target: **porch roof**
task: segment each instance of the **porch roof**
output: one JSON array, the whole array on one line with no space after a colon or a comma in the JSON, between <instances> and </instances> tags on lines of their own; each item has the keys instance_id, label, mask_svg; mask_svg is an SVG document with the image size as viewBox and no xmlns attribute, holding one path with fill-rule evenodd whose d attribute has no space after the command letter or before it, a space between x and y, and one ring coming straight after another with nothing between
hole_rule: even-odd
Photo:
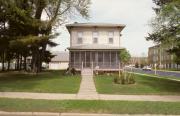
<instances>
[{"instance_id":1,"label":"porch roof","mask_svg":"<svg viewBox=\"0 0 180 116\"><path fill-rule=\"evenodd\" d=\"M90 45L84 45L78 46L74 46L67 48L70 50L119 50L124 49L126 48L112 46L108 45L102 45L96 44L98 45L92 44Z\"/></svg>"}]
</instances>

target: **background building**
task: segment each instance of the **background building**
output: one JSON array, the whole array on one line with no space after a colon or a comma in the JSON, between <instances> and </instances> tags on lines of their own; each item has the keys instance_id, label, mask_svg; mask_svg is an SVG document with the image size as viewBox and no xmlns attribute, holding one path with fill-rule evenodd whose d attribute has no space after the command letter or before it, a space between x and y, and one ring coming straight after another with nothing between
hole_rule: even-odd
<instances>
[{"instance_id":1,"label":"background building","mask_svg":"<svg viewBox=\"0 0 180 116\"><path fill-rule=\"evenodd\" d=\"M170 54L167 52L168 48L163 47L160 45L155 45L157 46L150 47L148 53L148 60L149 64L153 67L154 67L156 63L158 68L169 69L173 69L180 68L180 66L179 66L175 63L174 62L174 56Z\"/></svg>"},{"instance_id":2,"label":"background building","mask_svg":"<svg viewBox=\"0 0 180 116\"><path fill-rule=\"evenodd\" d=\"M130 62L130 64L134 66L137 65L140 67L141 65L142 67L148 65L148 57L131 57Z\"/></svg>"},{"instance_id":3,"label":"background building","mask_svg":"<svg viewBox=\"0 0 180 116\"><path fill-rule=\"evenodd\" d=\"M68 68L69 62L69 53L67 52L56 52L52 54L56 56L53 58L52 59L50 63L49 64L49 69L52 70L63 70Z\"/></svg>"}]
</instances>

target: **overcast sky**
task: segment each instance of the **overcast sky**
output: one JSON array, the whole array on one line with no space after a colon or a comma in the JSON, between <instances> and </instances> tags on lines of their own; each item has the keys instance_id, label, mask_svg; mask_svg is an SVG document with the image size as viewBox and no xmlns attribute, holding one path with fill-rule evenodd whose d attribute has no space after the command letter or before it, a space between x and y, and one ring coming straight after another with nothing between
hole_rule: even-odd
<instances>
[{"instance_id":1,"label":"overcast sky","mask_svg":"<svg viewBox=\"0 0 180 116\"><path fill-rule=\"evenodd\" d=\"M151 19L154 15L154 13L152 9L153 5L152 0L92 0L92 3L90 9L90 15L91 19L87 20L81 18L77 18L72 21L81 23L85 22L104 23L116 23L125 24L126 28L122 31L122 36L123 34L121 41L122 41L121 46L127 48L130 52L132 56L142 56L147 55L148 49L148 47L152 46L154 44L151 42L149 42L145 40L146 35L147 36L148 32L151 32L151 29L149 25L148 25ZM57 38L54 40L60 45L51 49L54 51L64 51L68 46L69 48L69 34L64 26L62 28L58 30L61 32L61 35Z\"/></svg>"}]
</instances>

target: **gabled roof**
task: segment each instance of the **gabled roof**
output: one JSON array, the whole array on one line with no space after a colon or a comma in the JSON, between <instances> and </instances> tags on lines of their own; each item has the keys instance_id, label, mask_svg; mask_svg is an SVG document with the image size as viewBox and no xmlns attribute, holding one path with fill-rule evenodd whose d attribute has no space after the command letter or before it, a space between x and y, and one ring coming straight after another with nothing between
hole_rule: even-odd
<instances>
[{"instance_id":1,"label":"gabled roof","mask_svg":"<svg viewBox=\"0 0 180 116\"><path fill-rule=\"evenodd\" d=\"M52 62L68 62L69 60L69 53L67 52L53 52L53 56L54 55L56 56L52 58L51 61Z\"/></svg>"},{"instance_id":2,"label":"gabled roof","mask_svg":"<svg viewBox=\"0 0 180 116\"><path fill-rule=\"evenodd\" d=\"M70 50L118 50L123 49L125 48L112 46L111 45L107 45L93 44L89 44L87 45L74 46L67 48Z\"/></svg>"},{"instance_id":3,"label":"gabled roof","mask_svg":"<svg viewBox=\"0 0 180 116\"><path fill-rule=\"evenodd\" d=\"M67 24L66 27L69 31L72 27L96 27L94 28L99 27L105 27L109 28L116 27L121 29L122 31L124 29L126 25L122 24L118 24L104 23L76 23L78 22L71 24Z\"/></svg>"}]
</instances>

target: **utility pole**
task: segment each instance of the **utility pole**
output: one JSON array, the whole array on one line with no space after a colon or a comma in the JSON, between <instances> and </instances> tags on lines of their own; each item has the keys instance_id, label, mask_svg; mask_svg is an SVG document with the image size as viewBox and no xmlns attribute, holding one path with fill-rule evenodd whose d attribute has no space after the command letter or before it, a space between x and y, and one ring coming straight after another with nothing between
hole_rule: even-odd
<instances>
[{"instance_id":1,"label":"utility pole","mask_svg":"<svg viewBox=\"0 0 180 116\"><path fill-rule=\"evenodd\" d=\"M160 55L159 59L160 57L159 67L161 70L161 61L162 57L161 54L162 56L161 51L162 53L161 47L161 43L160 45Z\"/></svg>"}]
</instances>

